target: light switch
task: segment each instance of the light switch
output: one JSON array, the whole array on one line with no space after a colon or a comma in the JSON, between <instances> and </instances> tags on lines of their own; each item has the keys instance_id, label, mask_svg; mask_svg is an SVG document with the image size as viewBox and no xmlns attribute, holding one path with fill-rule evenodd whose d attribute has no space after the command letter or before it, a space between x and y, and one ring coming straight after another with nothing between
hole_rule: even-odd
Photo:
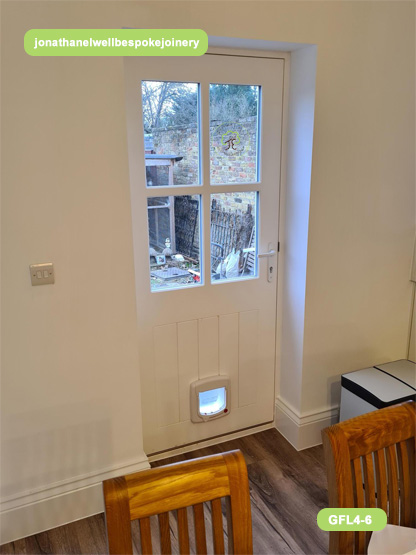
<instances>
[{"instance_id":1,"label":"light switch","mask_svg":"<svg viewBox=\"0 0 416 555\"><path fill-rule=\"evenodd\" d=\"M33 264L29 266L30 270L31 281L32 285L38 285L55 284L55 275L54 268L52 263L42 263L40 264Z\"/></svg>"}]
</instances>

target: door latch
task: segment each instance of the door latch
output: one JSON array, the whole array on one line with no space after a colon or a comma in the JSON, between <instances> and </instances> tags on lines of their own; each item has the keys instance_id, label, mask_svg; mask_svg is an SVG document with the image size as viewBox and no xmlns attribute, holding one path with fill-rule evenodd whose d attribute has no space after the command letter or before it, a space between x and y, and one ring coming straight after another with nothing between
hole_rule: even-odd
<instances>
[{"instance_id":1,"label":"door latch","mask_svg":"<svg viewBox=\"0 0 416 555\"><path fill-rule=\"evenodd\" d=\"M272 258L276 256L276 251L273 247L273 243L269 243L268 246L269 251L262 253L257 254L258 258L267 258L267 281L272 283L273 279L273 274L274 266L272 260Z\"/></svg>"}]
</instances>

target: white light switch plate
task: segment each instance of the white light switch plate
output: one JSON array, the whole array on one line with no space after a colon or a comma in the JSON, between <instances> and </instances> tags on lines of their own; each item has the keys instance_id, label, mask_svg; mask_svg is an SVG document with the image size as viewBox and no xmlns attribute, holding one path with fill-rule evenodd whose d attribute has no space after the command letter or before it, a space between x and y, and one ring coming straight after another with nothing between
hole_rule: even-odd
<instances>
[{"instance_id":1,"label":"white light switch plate","mask_svg":"<svg viewBox=\"0 0 416 555\"><path fill-rule=\"evenodd\" d=\"M32 285L39 285L54 284L55 280L54 268L52 263L42 263L40 264L33 264L29 266L30 270L31 280Z\"/></svg>"}]
</instances>

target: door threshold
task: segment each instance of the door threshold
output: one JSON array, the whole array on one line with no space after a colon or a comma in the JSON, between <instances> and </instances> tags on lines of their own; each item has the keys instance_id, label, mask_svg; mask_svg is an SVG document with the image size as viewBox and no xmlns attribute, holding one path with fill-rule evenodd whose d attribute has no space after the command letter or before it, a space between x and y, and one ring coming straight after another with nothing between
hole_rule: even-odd
<instances>
[{"instance_id":1,"label":"door threshold","mask_svg":"<svg viewBox=\"0 0 416 555\"><path fill-rule=\"evenodd\" d=\"M150 463L156 461L193 451L199 449L228 441L270 429L274 427L274 420L266 423L245 428L237 431L219 435L197 442L186 444L175 448L152 453L147 455Z\"/></svg>"}]
</instances>

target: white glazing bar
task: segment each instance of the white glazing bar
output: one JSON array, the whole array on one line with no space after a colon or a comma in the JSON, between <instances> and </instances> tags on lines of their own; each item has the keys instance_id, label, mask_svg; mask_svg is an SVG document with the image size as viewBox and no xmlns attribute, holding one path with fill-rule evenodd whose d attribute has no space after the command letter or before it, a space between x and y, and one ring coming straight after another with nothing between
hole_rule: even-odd
<instances>
[{"instance_id":1,"label":"white glazing bar","mask_svg":"<svg viewBox=\"0 0 416 555\"><path fill-rule=\"evenodd\" d=\"M210 286L210 280L211 257L210 248L210 150L210 139L209 135L210 131L209 118L209 84L208 80L203 80L200 85L200 91L201 105L200 116L201 128L200 132L201 140L201 173L203 190L201 212L201 222L202 252L200 258L203 263L203 282L205 286Z\"/></svg>"}]
</instances>

